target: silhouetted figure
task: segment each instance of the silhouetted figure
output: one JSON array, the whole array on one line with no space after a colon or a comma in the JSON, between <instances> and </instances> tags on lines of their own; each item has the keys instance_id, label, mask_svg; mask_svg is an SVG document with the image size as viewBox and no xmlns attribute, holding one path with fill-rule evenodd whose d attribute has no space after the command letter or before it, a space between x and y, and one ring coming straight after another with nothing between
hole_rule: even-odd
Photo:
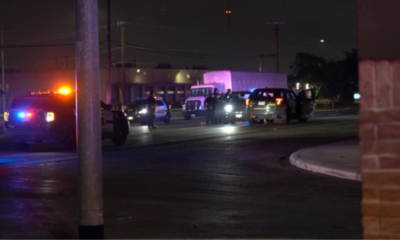
<instances>
[{"instance_id":1,"label":"silhouetted figure","mask_svg":"<svg viewBox=\"0 0 400 240\"><path fill-rule=\"evenodd\" d=\"M206 124L210 124L214 122L215 108L215 99L213 97L212 93L209 93L209 95L205 100L206 112Z\"/></svg>"},{"instance_id":2,"label":"silhouetted figure","mask_svg":"<svg viewBox=\"0 0 400 240\"><path fill-rule=\"evenodd\" d=\"M154 122L156 107L156 101L153 95L153 91L151 91L150 94L151 95L147 98L146 103L148 127L150 129L156 129L155 125L154 127Z\"/></svg>"}]
</instances>

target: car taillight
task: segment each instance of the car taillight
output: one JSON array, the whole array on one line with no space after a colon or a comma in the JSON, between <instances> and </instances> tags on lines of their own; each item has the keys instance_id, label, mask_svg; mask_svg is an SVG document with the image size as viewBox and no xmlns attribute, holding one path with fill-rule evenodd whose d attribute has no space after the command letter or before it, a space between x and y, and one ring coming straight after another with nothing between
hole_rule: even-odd
<instances>
[{"instance_id":1,"label":"car taillight","mask_svg":"<svg viewBox=\"0 0 400 240\"><path fill-rule=\"evenodd\" d=\"M10 113L6 111L5 113L4 111L4 121L7 122L8 122L9 114Z\"/></svg>"},{"instance_id":2,"label":"car taillight","mask_svg":"<svg viewBox=\"0 0 400 240\"><path fill-rule=\"evenodd\" d=\"M250 99L246 99L246 106L249 106L250 102Z\"/></svg>"},{"instance_id":3,"label":"car taillight","mask_svg":"<svg viewBox=\"0 0 400 240\"><path fill-rule=\"evenodd\" d=\"M47 112L46 119L47 122L51 122L55 120L55 116L54 112Z\"/></svg>"},{"instance_id":4,"label":"car taillight","mask_svg":"<svg viewBox=\"0 0 400 240\"><path fill-rule=\"evenodd\" d=\"M279 105L283 102L283 98L276 98L276 104Z\"/></svg>"}]
</instances>

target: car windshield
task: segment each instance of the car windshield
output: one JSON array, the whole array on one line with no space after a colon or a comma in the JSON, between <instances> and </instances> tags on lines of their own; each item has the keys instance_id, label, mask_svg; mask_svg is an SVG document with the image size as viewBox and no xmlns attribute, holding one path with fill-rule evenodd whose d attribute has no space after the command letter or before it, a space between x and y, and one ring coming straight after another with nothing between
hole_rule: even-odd
<instances>
[{"instance_id":1,"label":"car windshield","mask_svg":"<svg viewBox=\"0 0 400 240\"><path fill-rule=\"evenodd\" d=\"M212 88L196 88L191 90L191 96L208 96L210 92L211 94L212 92Z\"/></svg>"},{"instance_id":2,"label":"car windshield","mask_svg":"<svg viewBox=\"0 0 400 240\"><path fill-rule=\"evenodd\" d=\"M230 95L229 102L245 102L246 99L249 98L250 94L250 92L234 92Z\"/></svg>"},{"instance_id":3,"label":"car windshield","mask_svg":"<svg viewBox=\"0 0 400 240\"><path fill-rule=\"evenodd\" d=\"M44 96L38 95L36 96L25 96L15 97L11 105L11 109L24 109L33 108L40 109L47 108L51 106L52 106L54 101L51 100L49 96Z\"/></svg>"},{"instance_id":4,"label":"car windshield","mask_svg":"<svg viewBox=\"0 0 400 240\"><path fill-rule=\"evenodd\" d=\"M127 105L129 109L134 109L145 108L146 104L146 100L138 100L136 101L131 103Z\"/></svg>"}]
</instances>

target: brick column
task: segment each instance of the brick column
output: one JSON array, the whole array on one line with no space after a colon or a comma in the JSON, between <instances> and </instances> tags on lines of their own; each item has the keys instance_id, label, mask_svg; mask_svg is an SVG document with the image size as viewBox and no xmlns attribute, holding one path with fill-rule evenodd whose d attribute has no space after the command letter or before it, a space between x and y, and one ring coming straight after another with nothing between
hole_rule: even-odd
<instances>
[{"instance_id":1,"label":"brick column","mask_svg":"<svg viewBox=\"0 0 400 240\"><path fill-rule=\"evenodd\" d=\"M359 65L360 69L360 91L361 95L360 130L362 162L363 199L362 206L364 233L364 237L368 239L373 238L385 239L389 238L394 239L400 239L400 61L361 61Z\"/></svg>"}]
</instances>

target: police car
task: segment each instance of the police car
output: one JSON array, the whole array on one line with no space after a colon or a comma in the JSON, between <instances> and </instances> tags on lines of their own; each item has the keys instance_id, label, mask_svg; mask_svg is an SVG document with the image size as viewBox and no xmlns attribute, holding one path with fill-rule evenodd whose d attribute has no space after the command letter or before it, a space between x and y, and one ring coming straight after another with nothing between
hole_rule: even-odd
<instances>
[{"instance_id":1,"label":"police car","mask_svg":"<svg viewBox=\"0 0 400 240\"><path fill-rule=\"evenodd\" d=\"M127 118L130 122L135 122L139 123L143 125L147 124L147 111L146 107L147 101L146 99L139 99L128 105L126 110L125 111ZM160 120L164 122L166 124L170 123L171 115L170 109L166 103L163 99L156 99L156 104L157 106L155 116L155 121Z\"/></svg>"},{"instance_id":2,"label":"police car","mask_svg":"<svg viewBox=\"0 0 400 240\"><path fill-rule=\"evenodd\" d=\"M26 95L18 96L14 98L10 108L6 111L4 116L5 134L6 138L16 143L16 147L20 149L27 149L31 143L61 143L67 148L73 148L76 144L76 124L75 95L69 90L62 90L58 92L33 92ZM129 133L129 125L126 117L121 111L117 111L101 108L101 118L98 123L102 131L102 139L111 139L115 145L123 145L125 142Z\"/></svg>"}]
</instances>

